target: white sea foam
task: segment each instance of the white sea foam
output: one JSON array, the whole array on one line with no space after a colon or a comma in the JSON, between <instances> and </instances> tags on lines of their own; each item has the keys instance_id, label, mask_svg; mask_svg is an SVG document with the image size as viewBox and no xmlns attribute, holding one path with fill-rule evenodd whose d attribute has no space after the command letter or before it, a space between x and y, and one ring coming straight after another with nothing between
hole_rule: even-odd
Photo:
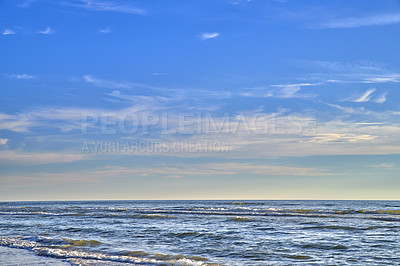
<instances>
[{"instance_id":1,"label":"white sea foam","mask_svg":"<svg viewBox=\"0 0 400 266\"><path fill-rule=\"evenodd\" d=\"M122 255L116 255L90 251L76 250L71 249L69 244L85 240L76 240L72 241L67 239L55 239L43 236L29 238L30 240L23 239L20 237L6 237L0 236L0 245L15 248L21 248L33 251L38 255L62 259L65 259L76 265L108 265L107 262L118 262L130 264L136 264L165 265L207 265L205 261L200 261L180 256L157 254L148 254L149 257L142 257ZM81 246L79 243L77 246Z\"/></svg>"}]
</instances>

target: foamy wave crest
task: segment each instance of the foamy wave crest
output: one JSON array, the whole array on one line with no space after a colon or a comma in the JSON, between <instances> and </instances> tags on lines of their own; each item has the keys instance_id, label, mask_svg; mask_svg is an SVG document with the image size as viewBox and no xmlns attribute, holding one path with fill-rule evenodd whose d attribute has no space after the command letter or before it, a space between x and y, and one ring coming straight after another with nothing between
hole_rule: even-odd
<instances>
[{"instance_id":1,"label":"foamy wave crest","mask_svg":"<svg viewBox=\"0 0 400 266\"><path fill-rule=\"evenodd\" d=\"M165 265L218 265L214 264L208 263L206 258L200 257L193 257L181 255L153 254L140 251L125 252L124 254L109 254L102 252L82 250L78 247L92 247L101 245L101 242L94 240L55 239L41 236L32 238L10 237L0 237L0 245L16 248L21 248L33 251L38 255L62 259L69 262L74 265L122 265L126 264Z\"/></svg>"},{"instance_id":2,"label":"foamy wave crest","mask_svg":"<svg viewBox=\"0 0 400 266\"><path fill-rule=\"evenodd\" d=\"M396 209L340 209L320 208L310 209L303 208L278 208L269 206L265 203L239 202L230 202L218 206L206 207L208 206L178 207L135 207L131 206L125 207L87 207L71 206L63 208L51 208L31 207L21 206L17 207L13 206L5 206L0 209L0 215L19 215L32 217L36 216L45 217L49 216L64 217L62 216L71 217L110 218L133 219L175 219L185 215L197 215L208 216L208 215L237 217L242 216L248 217L267 216L295 216L325 218L351 218L372 219L386 221L400 221L400 210ZM290 206L288 202L283 206Z\"/></svg>"}]
</instances>

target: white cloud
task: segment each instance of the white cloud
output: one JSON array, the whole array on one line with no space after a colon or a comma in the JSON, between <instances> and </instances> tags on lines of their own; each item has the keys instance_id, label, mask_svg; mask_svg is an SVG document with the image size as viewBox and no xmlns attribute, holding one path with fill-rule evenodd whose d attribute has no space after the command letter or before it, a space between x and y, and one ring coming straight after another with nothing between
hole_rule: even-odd
<instances>
[{"instance_id":1,"label":"white cloud","mask_svg":"<svg viewBox=\"0 0 400 266\"><path fill-rule=\"evenodd\" d=\"M104 110L98 109L70 108L43 108L34 110L28 113L14 114L13 115L0 113L0 130L8 130L20 133L27 133L34 127L58 127L63 131L67 131L73 129L82 129L82 119L86 117L94 117L115 115L115 112L108 112Z\"/></svg>"},{"instance_id":2,"label":"white cloud","mask_svg":"<svg viewBox=\"0 0 400 266\"><path fill-rule=\"evenodd\" d=\"M6 145L9 140L8 139L4 139L0 138L0 145Z\"/></svg>"},{"instance_id":3,"label":"white cloud","mask_svg":"<svg viewBox=\"0 0 400 266\"><path fill-rule=\"evenodd\" d=\"M163 120L161 120L155 134L150 137L140 133L117 136L110 136L110 141L120 142L122 148L126 142L136 142L141 141L174 147L183 148L177 150L171 149L167 151L157 150L142 152L117 152L118 154L148 156L160 155L165 156L235 158L251 158L289 156L331 155L356 154L383 154L398 153L400 146L396 144L400 133L400 127L398 123L399 112L376 113L357 108L349 108L338 106L332 106L339 109L343 108L346 113L343 117L348 119L357 114L356 119L347 121L340 120L322 121L317 121L316 114L290 114L285 111L281 113L263 113L263 109L258 109L251 112L226 119L218 116L209 118L205 117L194 117L195 124L179 129L179 114L170 109L166 109L158 102L154 103L144 98L137 101L140 105L118 110L98 110L65 108L61 109L49 108L35 111L23 116L19 116L12 120L12 116L0 114L0 128L21 132L33 130L35 126L48 127L55 127L82 130L83 124L82 118L87 115L99 118L117 115L122 118L134 114L144 114L144 117L157 117L155 112L162 110L168 110L168 129L162 128ZM224 152L209 146L206 152L199 151L191 152L190 145L201 143L217 143L226 151ZM76 134L68 135L58 135L74 143L78 142ZM29 154L25 156L20 155L17 159L22 160L36 156ZM92 137L88 135L84 136L80 135L82 141L90 141ZM44 142L49 141L49 137L46 135L38 141ZM116 91L113 97L126 97ZM142 125L151 124L151 120L141 121ZM228 150L222 145L229 143ZM51 156L41 156L49 160ZM4 158L13 156L4 155L0 160ZM277 170L270 167L271 172ZM365 116L360 119L360 114ZM288 174L290 169L285 169ZM99 127L92 130L100 130ZM83 147L75 147L79 150Z\"/></svg>"},{"instance_id":4,"label":"white cloud","mask_svg":"<svg viewBox=\"0 0 400 266\"><path fill-rule=\"evenodd\" d=\"M2 35L12 35L16 34L16 32L10 29L5 29L2 33Z\"/></svg>"},{"instance_id":5,"label":"white cloud","mask_svg":"<svg viewBox=\"0 0 400 266\"><path fill-rule=\"evenodd\" d=\"M363 83L383 83L392 82L396 83L400 82L400 74L394 73L390 73L392 74L384 74L372 76L366 77Z\"/></svg>"},{"instance_id":6,"label":"white cloud","mask_svg":"<svg viewBox=\"0 0 400 266\"><path fill-rule=\"evenodd\" d=\"M49 27L45 27L47 28L41 31L39 31L36 33L47 35L55 33L55 31L54 31Z\"/></svg>"},{"instance_id":7,"label":"white cloud","mask_svg":"<svg viewBox=\"0 0 400 266\"><path fill-rule=\"evenodd\" d=\"M168 73L167 73L153 72L152 75L159 76L164 75L168 75Z\"/></svg>"},{"instance_id":8,"label":"white cloud","mask_svg":"<svg viewBox=\"0 0 400 266\"><path fill-rule=\"evenodd\" d=\"M310 66L316 69L320 69L322 68L326 70L337 72L348 73L375 73L385 71L385 65L381 63L370 61L359 61L351 62L333 61L305 60L301 60L296 64L299 66Z\"/></svg>"},{"instance_id":9,"label":"white cloud","mask_svg":"<svg viewBox=\"0 0 400 266\"><path fill-rule=\"evenodd\" d=\"M35 76L27 74L10 74L5 76L9 77L7 78L16 79L34 79L35 77Z\"/></svg>"},{"instance_id":10,"label":"white cloud","mask_svg":"<svg viewBox=\"0 0 400 266\"><path fill-rule=\"evenodd\" d=\"M272 87L276 87L281 89L275 92L275 97L282 98L309 98L316 97L316 95L312 94L304 94L298 93L301 89L301 87L306 86L314 86L319 84L301 83L303 84L297 84L277 85L272 85Z\"/></svg>"},{"instance_id":11,"label":"white cloud","mask_svg":"<svg viewBox=\"0 0 400 266\"><path fill-rule=\"evenodd\" d=\"M36 31L28 30L30 29L19 28L19 31L23 33L24 34L30 35L31 34L41 34L45 35L54 34L55 32L56 31L52 30L48 25L45 29ZM14 30L10 29L5 29L2 33L2 35L13 35L18 33Z\"/></svg>"},{"instance_id":12,"label":"white cloud","mask_svg":"<svg viewBox=\"0 0 400 266\"><path fill-rule=\"evenodd\" d=\"M111 28L107 27L105 28L99 29L98 32L102 34L110 34L112 32Z\"/></svg>"},{"instance_id":13,"label":"white cloud","mask_svg":"<svg viewBox=\"0 0 400 266\"><path fill-rule=\"evenodd\" d=\"M26 133L36 126L58 128L62 131L65 132L76 129L81 130L85 125L82 120L90 117L94 117L99 119L103 119L106 117L114 117L118 115L121 119L134 113L146 117L155 117L155 112L165 109L165 104L169 99L167 98L154 96L154 97L147 96L131 95L123 94L115 89L112 93L106 94L114 98L123 99L128 106L127 107L110 110L99 108L75 108L61 107L57 108L53 107L49 108L37 108L26 113L14 114L10 114L0 113L0 130L8 130L20 133Z\"/></svg>"},{"instance_id":14,"label":"white cloud","mask_svg":"<svg viewBox=\"0 0 400 266\"><path fill-rule=\"evenodd\" d=\"M371 165L369 166L376 168L386 169L391 170L389 169L394 169L395 165L394 164L384 163L380 163L382 164Z\"/></svg>"},{"instance_id":15,"label":"white cloud","mask_svg":"<svg viewBox=\"0 0 400 266\"><path fill-rule=\"evenodd\" d=\"M107 80L94 77L91 75L84 75L83 78L84 81L93 85L97 87L115 89L127 89L142 88L150 90L155 90L161 92L168 92L170 93L175 92L175 94L178 90L159 87L151 86L143 84L136 83L125 81L119 81Z\"/></svg>"},{"instance_id":16,"label":"white cloud","mask_svg":"<svg viewBox=\"0 0 400 266\"><path fill-rule=\"evenodd\" d=\"M289 85L273 85L273 87L281 88L280 90L276 91L275 96L279 98L295 98L299 97L299 94L297 94L301 89L300 85L295 84L291 84Z\"/></svg>"},{"instance_id":17,"label":"white cloud","mask_svg":"<svg viewBox=\"0 0 400 266\"><path fill-rule=\"evenodd\" d=\"M158 138L160 144L171 147L185 147L193 143L218 143L226 152L210 149L205 152L191 152L187 149L155 152L140 153L142 155L154 155L194 157L243 158L250 158L292 156L337 155L366 154L385 154L398 153L400 146L397 140L400 133L400 125L396 123L398 115L392 115L394 122L380 123L381 120L372 113L367 116L368 120L356 119L364 122L342 121L344 120L318 121L316 116L308 115L299 116L282 114L270 115L260 113L252 118L249 113L245 122L238 124L238 120L243 121L240 116L226 120L216 117L208 127L204 126L200 128L211 128L204 134L193 134L182 140L174 134L165 134ZM171 124L171 132L178 126ZM193 132L193 128L187 128L188 133ZM223 143L229 144L226 150ZM373 123L374 119L378 123Z\"/></svg>"},{"instance_id":18,"label":"white cloud","mask_svg":"<svg viewBox=\"0 0 400 266\"><path fill-rule=\"evenodd\" d=\"M182 100L186 97L190 97L193 98L194 96L212 98L226 98L231 96L231 92L225 91L215 91L196 89L190 88L190 90L186 89L173 89L164 87L160 87L137 83L130 82L126 81L115 81L96 78L90 75L84 75L83 78L85 82L92 84L97 87L115 89L140 89L141 92L144 89L152 91L152 95L159 95L152 97L161 100L171 99L175 101ZM138 95L131 95L133 99L133 97L138 97ZM107 95L117 96L113 94L109 94ZM191 104L190 107L194 107ZM139 92L139 90L136 91Z\"/></svg>"},{"instance_id":19,"label":"white cloud","mask_svg":"<svg viewBox=\"0 0 400 266\"><path fill-rule=\"evenodd\" d=\"M118 2L114 1L107 1L87 0L78 0L74 1L71 1L67 2L67 5L94 11L103 11L116 12L132 14L138 14L143 15L147 13L145 10L138 8L132 6L127 4L119 4Z\"/></svg>"},{"instance_id":20,"label":"white cloud","mask_svg":"<svg viewBox=\"0 0 400 266\"><path fill-rule=\"evenodd\" d=\"M51 184L105 182L113 180L123 177L132 179L139 178L157 177L168 178L181 178L189 176L215 176L219 175L228 176L245 176L249 175L278 176L286 175L293 176L320 176L331 175L322 169L280 165L260 165L249 163L213 163L209 164L197 164L159 165L155 165L148 167L134 167L106 166L102 168L94 170L75 171L66 173L52 172L39 172L22 175L9 175L3 176L0 180L1 187L26 186L39 186Z\"/></svg>"},{"instance_id":21,"label":"white cloud","mask_svg":"<svg viewBox=\"0 0 400 266\"><path fill-rule=\"evenodd\" d=\"M25 132L29 132L29 128L34 125L33 121L30 121L27 116L21 115L11 115L0 113L0 130L8 130L21 133Z\"/></svg>"},{"instance_id":22,"label":"white cloud","mask_svg":"<svg viewBox=\"0 0 400 266\"><path fill-rule=\"evenodd\" d=\"M362 95L357 95L343 99L342 101L348 101L360 103L363 102L367 102L371 99L373 95L372 95L375 91L377 89L368 89L368 90L361 94Z\"/></svg>"},{"instance_id":23,"label":"white cloud","mask_svg":"<svg viewBox=\"0 0 400 266\"><path fill-rule=\"evenodd\" d=\"M381 154L393 152L399 149L399 145L392 145L399 134L398 119L387 118L385 113L373 113L359 107L352 108L329 104L331 106L347 112L339 116L354 119L352 123L351 121L338 124L318 121L318 134L307 136L301 132L293 133L290 129L288 134L275 132L273 127L280 127L281 123L277 126L276 116L284 116L288 112L271 116L271 114L263 113L264 108L254 111L254 117L248 120L251 130L234 134L222 134L216 135L206 134L206 140L227 141L232 145L232 150L227 153L212 154L198 153L192 156L224 156L246 157L256 158L262 156L287 156L329 154ZM172 117L191 105L191 101L185 101L191 93L183 94L180 102L172 107L166 102L174 100L176 96L175 91L169 89L165 97L157 96L150 97L141 95L126 94L125 88L134 88L134 83L103 80L88 75L79 79L97 86L111 88L107 97L115 100L124 99L127 108L121 107L110 109L58 108L46 108L33 110L26 116L11 117L3 116L6 121L1 121L2 117L0 113L0 127L20 132L31 130L35 132L40 129L32 127L39 125L43 127L57 127L82 129L82 116L89 115L107 116L131 114L135 112L143 112L151 114L164 111L169 113ZM301 87L317 85L310 83L276 85L264 88L254 88L248 92L256 97L264 93L264 97L294 98L299 97L313 97L307 94L302 94ZM379 94L367 90L353 97L352 101L376 101ZM157 141L171 143L183 141L174 135L161 136L155 133L153 138ZM297 119L282 120L287 127L294 125L294 129L308 123L307 119L295 118ZM257 126L253 121L258 121L268 129L267 134L258 134ZM221 117L216 117L217 128L223 121ZM192 137L188 135L189 140L198 141L196 133ZM241 118L233 117L231 123L237 122ZM385 122L387 125L382 125L369 122ZM131 93L137 93L142 90L131 89ZM184 156L184 155L171 154L171 156ZM321 119L327 119L322 113ZM72 140L75 136L68 135ZM256 134L250 134L252 129ZM364 119L359 119L362 114ZM170 127L175 130L174 125ZM173 109L177 104L178 108ZM132 137L137 138L138 134ZM115 136L116 141L120 140ZM270 93L267 97L265 93Z\"/></svg>"},{"instance_id":24,"label":"white cloud","mask_svg":"<svg viewBox=\"0 0 400 266\"><path fill-rule=\"evenodd\" d=\"M219 175L228 176L246 176L250 175L273 176L280 176L284 175L295 176L320 176L331 175L322 169L290 166L274 165L260 165L248 163L213 163L215 164L158 165L154 165L150 167L132 167L108 166L98 169L91 169L82 171L58 172L38 172L26 174L14 175L3 175L0 179L0 188L13 187L37 187L46 185L74 183L75 184L107 182L111 182L119 178L140 179L152 177L171 178L183 178L189 176L215 176Z\"/></svg>"},{"instance_id":25,"label":"white cloud","mask_svg":"<svg viewBox=\"0 0 400 266\"><path fill-rule=\"evenodd\" d=\"M184 90L172 89L161 87L152 86L143 84L125 81L119 81L107 80L94 77L91 75L84 75L83 78L85 82L92 84L97 87L115 89L127 89L142 88L150 90L152 90L164 93L168 92L168 94L174 93L176 98L176 94L184 92Z\"/></svg>"},{"instance_id":26,"label":"white cloud","mask_svg":"<svg viewBox=\"0 0 400 266\"><path fill-rule=\"evenodd\" d=\"M76 161L86 159L89 155L81 153L79 154L55 153L31 153L27 152L7 151L0 151L0 161L7 164L11 163L16 164L24 164L35 165L42 164L59 163L63 163Z\"/></svg>"},{"instance_id":27,"label":"white cloud","mask_svg":"<svg viewBox=\"0 0 400 266\"><path fill-rule=\"evenodd\" d=\"M356 99L355 98L354 102L368 102L371 98L374 91L375 93L375 89L368 89L366 92Z\"/></svg>"},{"instance_id":28,"label":"white cloud","mask_svg":"<svg viewBox=\"0 0 400 266\"><path fill-rule=\"evenodd\" d=\"M239 135L226 137L224 141L228 141L233 150L226 154L230 157L243 157L280 156L299 156L322 155L339 155L362 154L384 154L399 153L400 145L395 144L400 133L400 129L399 125L360 125L355 123L342 121L322 122L318 122L315 128L316 133L310 134L299 133L295 135L286 134L283 132L279 135L270 134L263 136L262 135L252 136L249 134L240 136Z\"/></svg>"},{"instance_id":29,"label":"white cloud","mask_svg":"<svg viewBox=\"0 0 400 266\"><path fill-rule=\"evenodd\" d=\"M339 105L336 104L324 103L332 107L334 107L347 113L352 114L352 113L356 113L356 109L355 109L351 107L346 107Z\"/></svg>"},{"instance_id":30,"label":"white cloud","mask_svg":"<svg viewBox=\"0 0 400 266\"><path fill-rule=\"evenodd\" d=\"M311 77L321 80L326 83L396 83L400 82L400 74L389 70L385 64L377 62L369 61L339 62L341 61L319 61L299 60L292 63L297 67L305 68L313 73Z\"/></svg>"},{"instance_id":31,"label":"white cloud","mask_svg":"<svg viewBox=\"0 0 400 266\"><path fill-rule=\"evenodd\" d=\"M362 134L342 133L325 133L323 134L317 134L312 138L303 142L310 143L347 143L373 140L374 139L378 137L366 134Z\"/></svg>"},{"instance_id":32,"label":"white cloud","mask_svg":"<svg viewBox=\"0 0 400 266\"><path fill-rule=\"evenodd\" d=\"M90 75L84 75L83 77L86 82L94 85L98 87L109 88L116 88L125 89L132 88L132 84L127 82L118 82L106 80L99 79L95 78Z\"/></svg>"},{"instance_id":33,"label":"white cloud","mask_svg":"<svg viewBox=\"0 0 400 266\"><path fill-rule=\"evenodd\" d=\"M357 17L343 18L329 21L325 23L320 24L319 28L352 28L368 26L377 26L395 24L400 23L400 13L393 13L389 14L379 14L370 16L362 17Z\"/></svg>"},{"instance_id":34,"label":"white cloud","mask_svg":"<svg viewBox=\"0 0 400 266\"><path fill-rule=\"evenodd\" d=\"M216 174L223 171L233 171L236 173L240 173L260 175L269 176L283 175L298 176L305 176L326 175L330 175L322 170L323 169L313 168L299 167L279 165L261 165L249 163L217 163L215 164L209 164L206 166L199 168L198 171L202 168L206 168L215 170Z\"/></svg>"},{"instance_id":35,"label":"white cloud","mask_svg":"<svg viewBox=\"0 0 400 266\"><path fill-rule=\"evenodd\" d=\"M219 36L220 36L220 34L216 32L212 32L214 33L203 33L200 35L200 39L202 40L206 40L215 38Z\"/></svg>"},{"instance_id":36,"label":"white cloud","mask_svg":"<svg viewBox=\"0 0 400 266\"><path fill-rule=\"evenodd\" d=\"M374 100L375 103L382 103L386 102L387 99L386 96L387 93L384 93L382 94L376 98Z\"/></svg>"},{"instance_id":37,"label":"white cloud","mask_svg":"<svg viewBox=\"0 0 400 266\"><path fill-rule=\"evenodd\" d=\"M251 88L245 88L243 93L238 94L245 97L261 97L266 98L275 96L274 95L273 91L271 88L267 87L255 87Z\"/></svg>"},{"instance_id":38,"label":"white cloud","mask_svg":"<svg viewBox=\"0 0 400 266\"><path fill-rule=\"evenodd\" d=\"M244 89L244 92L240 93L241 96L250 97L261 97L266 98L270 97L281 98L312 98L318 96L314 94L304 94L299 92L303 86L315 86L320 84L302 83L299 84L292 84L276 85L272 85L269 87L262 87L248 88Z\"/></svg>"}]
</instances>

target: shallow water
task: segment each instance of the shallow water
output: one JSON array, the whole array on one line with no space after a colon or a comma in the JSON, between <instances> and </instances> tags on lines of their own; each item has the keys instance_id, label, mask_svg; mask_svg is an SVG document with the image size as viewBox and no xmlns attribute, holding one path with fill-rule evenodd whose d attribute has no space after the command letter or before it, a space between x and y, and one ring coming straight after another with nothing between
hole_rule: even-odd
<instances>
[{"instance_id":1,"label":"shallow water","mask_svg":"<svg viewBox=\"0 0 400 266\"><path fill-rule=\"evenodd\" d=\"M130 264L151 265L216 265L315 264L400 264L400 201L145 201L89 201L87 202L10 202L0 203L0 245L26 249L34 254L51 257L75 265L126 265Z\"/></svg>"}]
</instances>

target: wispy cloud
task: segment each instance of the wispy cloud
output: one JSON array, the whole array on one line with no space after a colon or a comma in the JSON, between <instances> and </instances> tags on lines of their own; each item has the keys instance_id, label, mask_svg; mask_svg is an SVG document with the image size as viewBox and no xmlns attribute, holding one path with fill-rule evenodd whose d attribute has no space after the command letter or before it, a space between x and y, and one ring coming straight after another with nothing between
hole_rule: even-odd
<instances>
[{"instance_id":1,"label":"wispy cloud","mask_svg":"<svg viewBox=\"0 0 400 266\"><path fill-rule=\"evenodd\" d=\"M46 35L53 34L56 32L53 30L48 26L46 28L42 30L38 30L34 31L33 30L22 27L18 27L18 34L28 35L35 34L41 34ZM13 35L17 34L17 31L12 29L5 29L2 33L2 35Z\"/></svg>"},{"instance_id":2,"label":"wispy cloud","mask_svg":"<svg viewBox=\"0 0 400 266\"><path fill-rule=\"evenodd\" d=\"M372 95L375 91L375 89L369 89L359 97L354 100L354 102L367 102L371 99Z\"/></svg>"},{"instance_id":3,"label":"wispy cloud","mask_svg":"<svg viewBox=\"0 0 400 266\"><path fill-rule=\"evenodd\" d=\"M321 143L319 144L328 143L353 143L363 141L369 141L377 138L377 136L375 136L367 134L363 134L343 133L326 133L322 134L317 134L311 139L305 141L303 142L310 143Z\"/></svg>"},{"instance_id":4,"label":"wispy cloud","mask_svg":"<svg viewBox=\"0 0 400 266\"><path fill-rule=\"evenodd\" d=\"M341 101L348 101L360 103L364 102L368 102L372 97L376 89L368 89L368 90L361 94L362 95L357 95L346 98Z\"/></svg>"},{"instance_id":5,"label":"wispy cloud","mask_svg":"<svg viewBox=\"0 0 400 266\"><path fill-rule=\"evenodd\" d=\"M116 81L103 79L95 77L91 75L84 75L83 77L84 81L93 85L97 87L115 89L124 89L143 88L153 90L164 91L169 89L157 87L151 86L145 84L141 84L127 81Z\"/></svg>"},{"instance_id":6,"label":"wispy cloud","mask_svg":"<svg viewBox=\"0 0 400 266\"><path fill-rule=\"evenodd\" d=\"M247 88L239 95L247 97L262 97L266 98L270 97L281 98L312 98L318 96L314 94L310 94L300 93L301 88L307 86L315 86L320 84L304 83L298 84L290 84L276 85L272 85L268 87L263 87Z\"/></svg>"},{"instance_id":7,"label":"wispy cloud","mask_svg":"<svg viewBox=\"0 0 400 266\"><path fill-rule=\"evenodd\" d=\"M105 28L98 29L98 32L102 34L110 34L112 32L111 28L107 27Z\"/></svg>"},{"instance_id":8,"label":"wispy cloud","mask_svg":"<svg viewBox=\"0 0 400 266\"><path fill-rule=\"evenodd\" d=\"M16 80L32 79L36 78L35 76L27 74L6 74L5 76L11 79L18 79Z\"/></svg>"},{"instance_id":9,"label":"wispy cloud","mask_svg":"<svg viewBox=\"0 0 400 266\"><path fill-rule=\"evenodd\" d=\"M37 31L37 33L47 35L55 33L54 29L53 31L49 26L47 27L43 30L39 31Z\"/></svg>"},{"instance_id":10,"label":"wispy cloud","mask_svg":"<svg viewBox=\"0 0 400 266\"><path fill-rule=\"evenodd\" d=\"M75 161L82 160L88 157L88 155L82 153L78 154L56 153L32 153L16 151L0 151L0 161L3 163L27 164L31 165L44 164L54 163L71 162Z\"/></svg>"},{"instance_id":11,"label":"wispy cloud","mask_svg":"<svg viewBox=\"0 0 400 266\"><path fill-rule=\"evenodd\" d=\"M7 139L0 138L0 145L6 145L9 140Z\"/></svg>"},{"instance_id":12,"label":"wispy cloud","mask_svg":"<svg viewBox=\"0 0 400 266\"><path fill-rule=\"evenodd\" d=\"M212 32L214 33L203 33L200 35L200 39L202 40L206 40L215 38L219 36L220 36L220 34L216 32Z\"/></svg>"},{"instance_id":13,"label":"wispy cloud","mask_svg":"<svg viewBox=\"0 0 400 266\"><path fill-rule=\"evenodd\" d=\"M152 75L157 76L164 76L169 74L165 72L163 73L157 72L153 72Z\"/></svg>"},{"instance_id":14,"label":"wispy cloud","mask_svg":"<svg viewBox=\"0 0 400 266\"><path fill-rule=\"evenodd\" d=\"M390 83L400 83L400 73L397 73L392 70L388 69L386 64L372 61L355 61L351 62L331 61L318 61L300 60L298 61L293 61L294 66L307 69L308 71L312 71L312 77L317 79L324 83L365 83L369 84Z\"/></svg>"},{"instance_id":15,"label":"wispy cloud","mask_svg":"<svg viewBox=\"0 0 400 266\"><path fill-rule=\"evenodd\" d=\"M190 176L230 176L245 175L274 176L325 176L330 174L319 168L309 168L292 166L276 165L260 165L249 163L213 163L214 164L158 165L154 165L150 167L134 167L106 166L101 168L79 171L75 171L67 173L53 172L38 172L22 175L8 175L0 179L2 186L12 186L24 184L27 186L39 186L44 184L65 183L108 182L116 178L126 177L133 178L161 177L163 178L182 178Z\"/></svg>"},{"instance_id":16,"label":"wispy cloud","mask_svg":"<svg viewBox=\"0 0 400 266\"><path fill-rule=\"evenodd\" d=\"M210 167L218 171L224 170L225 171L233 171L236 173L244 173L249 174L247 173L258 175L279 175L302 176L328 175L329 174L320 169L316 168L310 168L290 166L278 165L260 165L249 163L220 163L218 164L211 164Z\"/></svg>"},{"instance_id":17,"label":"wispy cloud","mask_svg":"<svg viewBox=\"0 0 400 266\"><path fill-rule=\"evenodd\" d=\"M29 128L34 125L33 121L30 120L27 116L23 115L12 115L1 113L0 114L0 130L8 130L21 133L29 132Z\"/></svg>"},{"instance_id":18,"label":"wispy cloud","mask_svg":"<svg viewBox=\"0 0 400 266\"><path fill-rule=\"evenodd\" d=\"M351 113L356 113L356 110L354 108L350 107L346 107L339 105L335 104L325 103L327 105L338 109L345 112L346 113L353 114Z\"/></svg>"},{"instance_id":19,"label":"wispy cloud","mask_svg":"<svg viewBox=\"0 0 400 266\"><path fill-rule=\"evenodd\" d=\"M22 2L23 3L18 4L18 7L25 8L29 8L33 2L37 1L35 0L26 0Z\"/></svg>"},{"instance_id":20,"label":"wispy cloud","mask_svg":"<svg viewBox=\"0 0 400 266\"><path fill-rule=\"evenodd\" d=\"M356 17L342 18L333 20L320 24L318 28L352 28L368 26L378 26L394 24L400 23L400 13L391 13L389 14L379 14L368 16L360 17Z\"/></svg>"},{"instance_id":21,"label":"wispy cloud","mask_svg":"<svg viewBox=\"0 0 400 266\"><path fill-rule=\"evenodd\" d=\"M239 114L234 117L194 117L193 123L180 129L178 113L166 108L163 102L142 97L136 97L137 101L126 109L103 110L67 108L54 109L50 108L34 111L17 117L0 113L0 129L6 129L20 133L28 132L37 133L39 128L59 128L65 132L61 135L70 141L68 149L76 151L83 149L79 139L89 142L93 135L75 135L89 125L91 132L101 133L102 122L93 126L89 120L85 127L84 117L93 117L105 122L104 118L118 115L116 123L125 122L124 118L137 114L141 125L145 126L149 123L155 130L150 139L141 134L103 135L108 140L123 143L127 141L154 141L167 147L189 147L181 150L157 151L142 152L138 153L124 152L119 154L134 155L148 155L209 157L250 158L259 158L265 156L291 156L349 154L386 154L398 152L400 146L395 144L400 133L400 128L397 119L400 112L374 113L361 108L342 107L337 105L330 105L344 111L344 117L350 121L336 120L318 122L314 116L304 115L292 115L286 111L282 113L263 113L263 109L254 110L254 114ZM228 152L198 152L194 153L188 152L191 143L229 143ZM162 128L165 119L161 117L157 126L145 117L157 117L154 113L168 109L168 128ZM49 143L49 136L41 132L42 138L34 143ZM125 98L134 101L130 96L115 92L113 97ZM295 172L300 169L281 169L281 173ZM278 170L270 167L269 169L259 169L259 171L272 172ZM30 157L24 156L14 157L15 161ZM204 129L204 134L196 133L199 128ZM187 134L184 138L176 132ZM79 131L67 131L73 129ZM388 121L384 124L379 122ZM30 138L29 143L34 139Z\"/></svg>"},{"instance_id":22,"label":"wispy cloud","mask_svg":"<svg viewBox=\"0 0 400 266\"><path fill-rule=\"evenodd\" d=\"M363 83L382 83L393 82L397 83L400 82L400 74L394 73L390 73L392 74L385 74L372 76L366 77Z\"/></svg>"},{"instance_id":23,"label":"wispy cloud","mask_svg":"<svg viewBox=\"0 0 400 266\"><path fill-rule=\"evenodd\" d=\"M383 163L379 164L370 165L371 167L385 169L389 170L394 169L395 165L393 164L386 163Z\"/></svg>"},{"instance_id":24,"label":"wispy cloud","mask_svg":"<svg viewBox=\"0 0 400 266\"><path fill-rule=\"evenodd\" d=\"M277 85L272 85L272 87L280 88L279 89L279 90L275 92L275 96L279 98L309 98L316 97L316 95L312 94L308 94L298 93L301 89L301 87L318 85L319 84L303 83L301 84L297 84Z\"/></svg>"},{"instance_id":25,"label":"wispy cloud","mask_svg":"<svg viewBox=\"0 0 400 266\"><path fill-rule=\"evenodd\" d=\"M5 29L2 33L2 35L13 35L17 33L13 30L9 29Z\"/></svg>"},{"instance_id":26,"label":"wispy cloud","mask_svg":"<svg viewBox=\"0 0 400 266\"><path fill-rule=\"evenodd\" d=\"M132 84L131 84L127 82L118 82L106 80L95 78L90 75L84 75L83 77L86 82L94 85L98 87L108 88L123 89L127 89L132 87Z\"/></svg>"},{"instance_id":27,"label":"wispy cloud","mask_svg":"<svg viewBox=\"0 0 400 266\"><path fill-rule=\"evenodd\" d=\"M19 133L27 133L33 131L38 127L55 128L59 128L64 134L72 130L81 130L85 125L82 119L86 117L96 117L100 119L107 117L116 116L117 113L122 118L130 115L134 113L141 115L144 117L153 117L155 116L154 112L166 108L165 105L168 100L167 98L154 96L126 95L116 91L108 95L116 98L125 100L125 108L118 108L109 110L100 108L89 108L49 107L37 108L24 113L12 114L0 113L0 130L7 130Z\"/></svg>"},{"instance_id":28,"label":"wispy cloud","mask_svg":"<svg viewBox=\"0 0 400 266\"><path fill-rule=\"evenodd\" d=\"M321 70L321 69L329 71L330 73L334 72L343 73L359 73L374 74L378 73L383 74L387 74L386 65L378 62L370 61L354 61L352 62L334 61L306 60L300 60L298 61L293 61L294 65L298 67L302 67L311 68L315 70Z\"/></svg>"},{"instance_id":29,"label":"wispy cloud","mask_svg":"<svg viewBox=\"0 0 400 266\"><path fill-rule=\"evenodd\" d=\"M83 78L84 81L97 87L104 88L109 88L114 90L121 89L135 89L137 93L143 92L143 89L147 90L152 91L153 95L157 95L156 98L162 95L166 98L173 98L176 100L181 100L186 97L192 97L194 96L210 98L226 98L231 96L231 92L225 91L213 91L209 90L195 89L191 88L190 90L186 89L174 88L160 87L144 84L136 83L128 81L119 81L107 80L98 78L91 75L84 75ZM117 95L111 94L111 96L119 96ZM170 96L173 95L173 97Z\"/></svg>"},{"instance_id":30,"label":"wispy cloud","mask_svg":"<svg viewBox=\"0 0 400 266\"><path fill-rule=\"evenodd\" d=\"M374 100L375 103L382 103L386 102L387 98L386 97L387 93L384 93L382 94L376 98Z\"/></svg>"},{"instance_id":31,"label":"wispy cloud","mask_svg":"<svg viewBox=\"0 0 400 266\"><path fill-rule=\"evenodd\" d=\"M116 12L132 14L136 14L143 15L147 13L145 10L126 4L122 4L117 2L118 1L107 1L87 0L73 0L75 1L71 1L67 2L67 5L94 11L103 11Z\"/></svg>"}]
</instances>

